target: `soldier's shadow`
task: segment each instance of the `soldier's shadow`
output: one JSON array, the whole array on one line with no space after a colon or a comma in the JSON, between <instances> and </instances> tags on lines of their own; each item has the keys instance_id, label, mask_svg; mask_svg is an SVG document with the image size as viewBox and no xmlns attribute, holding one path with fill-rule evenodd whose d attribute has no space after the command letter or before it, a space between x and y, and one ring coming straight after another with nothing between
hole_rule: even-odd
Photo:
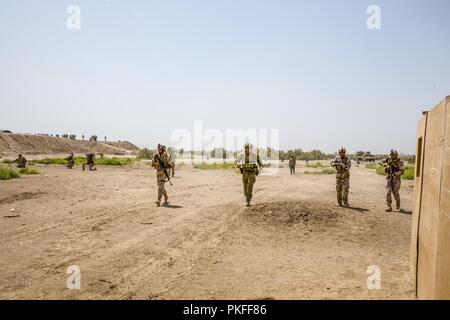
<instances>
[{"instance_id":1,"label":"soldier's shadow","mask_svg":"<svg viewBox=\"0 0 450 320\"><path fill-rule=\"evenodd\" d=\"M408 214L411 215L412 213L412 211L408 210L400 209L399 212L404 214Z\"/></svg>"},{"instance_id":2,"label":"soldier's shadow","mask_svg":"<svg viewBox=\"0 0 450 320\"><path fill-rule=\"evenodd\" d=\"M183 206L175 205L173 205L169 203L170 204L162 204L161 206L165 208L176 209L183 208Z\"/></svg>"},{"instance_id":3,"label":"soldier's shadow","mask_svg":"<svg viewBox=\"0 0 450 320\"><path fill-rule=\"evenodd\" d=\"M345 207L342 208L354 210L362 213L365 212L371 211L369 209L357 207L349 206Z\"/></svg>"}]
</instances>

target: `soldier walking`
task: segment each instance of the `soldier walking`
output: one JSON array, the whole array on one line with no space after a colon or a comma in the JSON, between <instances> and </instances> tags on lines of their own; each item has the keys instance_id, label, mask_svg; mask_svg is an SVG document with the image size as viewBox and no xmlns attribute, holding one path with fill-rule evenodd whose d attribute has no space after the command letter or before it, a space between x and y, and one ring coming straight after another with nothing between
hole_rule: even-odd
<instances>
[{"instance_id":1,"label":"soldier walking","mask_svg":"<svg viewBox=\"0 0 450 320\"><path fill-rule=\"evenodd\" d=\"M290 156L289 161L290 174L292 175L292 174L296 175L295 174L296 158L294 156Z\"/></svg>"},{"instance_id":2,"label":"soldier walking","mask_svg":"<svg viewBox=\"0 0 450 320\"><path fill-rule=\"evenodd\" d=\"M155 202L158 207L161 205L161 200L164 195L164 205L168 205L168 196L165 187L165 182L170 181L169 175L167 169L170 169L172 165L171 166L169 156L166 151L166 147L158 143L157 153L153 157L152 165L156 170L156 177L158 190L157 195L157 201Z\"/></svg>"},{"instance_id":3,"label":"soldier walking","mask_svg":"<svg viewBox=\"0 0 450 320\"><path fill-rule=\"evenodd\" d=\"M172 152L172 154L169 154L169 162L171 166L170 171L170 176L173 178L175 174L175 156Z\"/></svg>"},{"instance_id":4,"label":"soldier walking","mask_svg":"<svg viewBox=\"0 0 450 320\"><path fill-rule=\"evenodd\" d=\"M386 178L386 192L387 190L386 199L387 206L386 211L388 212L392 212L392 198L391 194L393 194L396 202L396 208L400 210L400 197L399 193L401 184L401 177L404 172L404 164L402 160L398 156L398 152L394 150L391 150L390 155L385 159L377 163L385 168Z\"/></svg>"},{"instance_id":5,"label":"soldier walking","mask_svg":"<svg viewBox=\"0 0 450 320\"><path fill-rule=\"evenodd\" d=\"M24 158L22 154L18 154L18 158L13 161L12 163L17 163L17 168L25 168L27 163L27 161L25 157Z\"/></svg>"},{"instance_id":6,"label":"soldier walking","mask_svg":"<svg viewBox=\"0 0 450 320\"><path fill-rule=\"evenodd\" d=\"M249 206L252 198L253 186L256 180L256 176L259 174L259 170L262 166L262 163L260 159L259 154L253 153L253 145L247 142L244 146L244 151L239 154L237 160L237 167L241 170L244 193L246 200L247 206Z\"/></svg>"},{"instance_id":7,"label":"soldier walking","mask_svg":"<svg viewBox=\"0 0 450 320\"><path fill-rule=\"evenodd\" d=\"M90 171L94 171L98 170L94 167L95 155L94 153L88 153L87 155L86 153L87 162L82 164L82 168L83 172L85 170L85 166L87 165Z\"/></svg>"},{"instance_id":8,"label":"soldier walking","mask_svg":"<svg viewBox=\"0 0 450 320\"><path fill-rule=\"evenodd\" d=\"M345 206L349 206L348 199L348 195L350 184L349 186L350 174L351 162L350 158L346 154L346 149L342 147L339 150L339 155L332 161L331 166L336 169L336 181L337 201L340 206L344 205Z\"/></svg>"}]
</instances>

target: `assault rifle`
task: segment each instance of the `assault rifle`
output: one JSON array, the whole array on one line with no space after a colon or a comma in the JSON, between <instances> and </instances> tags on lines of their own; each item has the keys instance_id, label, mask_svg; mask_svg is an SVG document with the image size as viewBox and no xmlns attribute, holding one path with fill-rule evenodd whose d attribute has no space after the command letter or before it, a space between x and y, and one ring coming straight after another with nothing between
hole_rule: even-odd
<instances>
[{"instance_id":1,"label":"assault rifle","mask_svg":"<svg viewBox=\"0 0 450 320\"><path fill-rule=\"evenodd\" d=\"M397 165L392 161L387 161L385 164L386 169L386 173L389 175L389 179L392 186L393 185L395 176L397 175L396 173L400 170Z\"/></svg>"},{"instance_id":2,"label":"assault rifle","mask_svg":"<svg viewBox=\"0 0 450 320\"><path fill-rule=\"evenodd\" d=\"M347 166L341 161L336 161L334 160L331 164L331 166L337 168L339 165L342 169L347 170L348 170Z\"/></svg>"},{"instance_id":3,"label":"assault rifle","mask_svg":"<svg viewBox=\"0 0 450 320\"><path fill-rule=\"evenodd\" d=\"M162 160L159 155L160 154L155 154L154 159L156 162L157 160L160 166L163 170L165 174L166 178L167 176L168 181L172 187L172 181L171 183L170 177L167 171L163 161Z\"/></svg>"}]
</instances>

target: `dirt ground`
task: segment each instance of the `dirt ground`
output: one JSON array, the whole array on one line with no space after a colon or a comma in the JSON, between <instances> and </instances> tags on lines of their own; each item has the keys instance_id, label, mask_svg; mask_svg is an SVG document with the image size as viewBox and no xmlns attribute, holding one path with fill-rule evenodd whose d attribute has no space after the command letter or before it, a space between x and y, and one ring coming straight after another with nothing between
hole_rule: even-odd
<instances>
[{"instance_id":1,"label":"dirt ground","mask_svg":"<svg viewBox=\"0 0 450 320\"><path fill-rule=\"evenodd\" d=\"M71 171L62 166L36 166L43 174L0 182L0 298L5 299L391 299L412 299L414 294L409 267L409 252L412 197L412 181L403 181L401 195L404 212L385 213L385 178L368 169L353 167L351 175L350 208L339 208L335 202L335 175L302 174L304 163L298 163L297 174L291 177L287 168L281 168L278 176L260 175L255 185L253 206L246 208L239 174L231 170L195 170L190 165L178 166L172 187L167 184L170 206L157 208L154 203L156 195L155 173L148 165L140 164L127 167L101 167L95 172L82 172L78 165ZM81 289L70 290L66 287L67 267L78 265L81 271ZM377 265L381 271L381 289L368 290L366 269L371 265ZM7 218L8 214L21 216Z\"/></svg>"}]
</instances>

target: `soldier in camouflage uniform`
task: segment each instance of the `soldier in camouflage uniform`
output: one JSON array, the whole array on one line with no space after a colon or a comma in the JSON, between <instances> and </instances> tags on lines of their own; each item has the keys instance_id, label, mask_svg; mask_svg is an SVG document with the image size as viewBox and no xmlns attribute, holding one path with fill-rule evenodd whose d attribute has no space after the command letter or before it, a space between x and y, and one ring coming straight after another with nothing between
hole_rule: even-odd
<instances>
[{"instance_id":1,"label":"soldier in camouflage uniform","mask_svg":"<svg viewBox=\"0 0 450 320\"><path fill-rule=\"evenodd\" d=\"M247 142L244 146L244 151L238 155L237 162L237 166L240 170L242 174L243 187L246 200L247 206L249 206L252 198L253 186L256 180L256 176L259 174L259 170L262 166L262 163L260 159L259 154L253 152L253 145Z\"/></svg>"},{"instance_id":2,"label":"soldier in camouflage uniform","mask_svg":"<svg viewBox=\"0 0 450 320\"><path fill-rule=\"evenodd\" d=\"M388 212L392 212L392 199L391 194L393 194L396 202L396 208L400 210L400 197L399 193L401 184L401 177L404 171L404 164L402 160L398 156L398 152L392 149L390 155L385 159L377 163L385 168L386 178L386 192L387 190L386 199L387 206L386 211Z\"/></svg>"},{"instance_id":3,"label":"soldier in camouflage uniform","mask_svg":"<svg viewBox=\"0 0 450 320\"><path fill-rule=\"evenodd\" d=\"M166 181L167 176L160 164L158 157L162 162L168 175L168 171L171 167L169 156L166 151L166 147L158 143L157 153L153 157L152 165L156 170L156 175L158 191L157 194L157 199L156 203L158 207L161 205L161 200L164 195L164 205L168 204L168 196L164 185Z\"/></svg>"},{"instance_id":4,"label":"soldier in camouflage uniform","mask_svg":"<svg viewBox=\"0 0 450 320\"><path fill-rule=\"evenodd\" d=\"M66 161L68 162L66 166L68 169L72 169L74 165L74 154L72 153L70 153L68 157L64 160L68 160Z\"/></svg>"},{"instance_id":5,"label":"soldier in camouflage uniform","mask_svg":"<svg viewBox=\"0 0 450 320\"><path fill-rule=\"evenodd\" d=\"M27 162L26 158L21 155L23 154L19 154L17 159L16 159L11 163L17 163L17 168L25 168L27 163Z\"/></svg>"},{"instance_id":6,"label":"soldier in camouflage uniform","mask_svg":"<svg viewBox=\"0 0 450 320\"><path fill-rule=\"evenodd\" d=\"M169 162L171 166L170 171L170 176L173 178L175 174L175 155L173 154L169 154Z\"/></svg>"},{"instance_id":7,"label":"soldier in camouflage uniform","mask_svg":"<svg viewBox=\"0 0 450 320\"><path fill-rule=\"evenodd\" d=\"M289 159L289 164L290 172L291 176L293 173L295 176L295 172L296 160L295 156L291 156Z\"/></svg>"},{"instance_id":8,"label":"soldier in camouflage uniform","mask_svg":"<svg viewBox=\"0 0 450 320\"><path fill-rule=\"evenodd\" d=\"M348 194L350 185L349 184L350 176L351 160L346 154L346 149L342 147L339 150L339 155L332 161L331 166L336 169L336 183L337 199L339 206L349 206L348 199Z\"/></svg>"},{"instance_id":9,"label":"soldier in camouflage uniform","mask_svg":"<svg viewBox=\"0 0 450 320\"><path fill-rule=\"evenodd\" d=\"M87 155L86 153L87 162L82 164L82 168L83 172L85 170L85 166L87 165L90 171L94 171L98 170L94 167L95 155L94 153L88 153Z\"/></svg>"}]
</instances>

